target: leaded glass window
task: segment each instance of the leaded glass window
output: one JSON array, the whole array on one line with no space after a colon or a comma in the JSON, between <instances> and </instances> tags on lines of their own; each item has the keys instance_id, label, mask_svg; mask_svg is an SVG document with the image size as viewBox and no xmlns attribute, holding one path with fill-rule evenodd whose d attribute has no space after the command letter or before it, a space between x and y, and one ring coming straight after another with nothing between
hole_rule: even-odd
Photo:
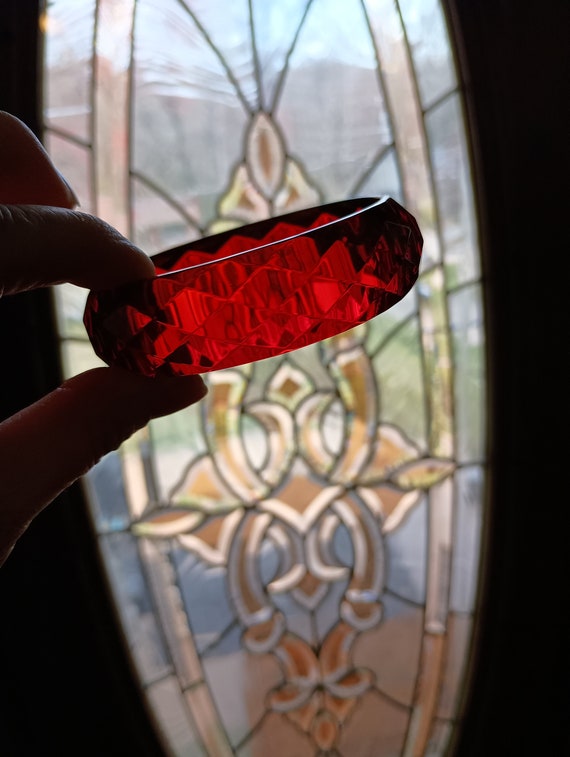
<instances>
[{"instance_id":1,"label":"leaded glass window","mask_svg":"<svg viewBox=\"0 0 570 757\"><path fill-rule=\"evenodd\" d=\"M79 195L82 208L103 217L151 254L194 238L295 209L351 197L391 195L416 216L425 240L420 279L410 294L386 314L350 332L285 356L207 375L210 393L202 404L153 422L100 462L84 481L94 528L134 667L167 753L178 756L241 757L443 755L459 718L474 627L484 509L486 435L482 288L462 100L443 11L435 0L52 0L45 14L45 132L48 149ZM97 364L81 322L86 292L66 284L54 290L64 368L68 376Z\"/></svg>"}]
</instances>

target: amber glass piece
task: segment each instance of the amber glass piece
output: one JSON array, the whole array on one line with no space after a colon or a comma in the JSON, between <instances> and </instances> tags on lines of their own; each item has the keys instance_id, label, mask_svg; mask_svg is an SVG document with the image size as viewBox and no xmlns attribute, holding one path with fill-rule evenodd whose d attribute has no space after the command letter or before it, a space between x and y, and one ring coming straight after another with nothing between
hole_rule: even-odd
<instances>
[{"instance_id":1,"label":"amber glass piece","mask_svg":"<svg viewBox=\"0 0 570 757\"><path fill-rule=\"evenodd\" d=\"M340 333L382 313L407 294L417 279L423 241L414 217L393 199L362 198L328 204L250 224L233 231L210 236L152 257L158 274L152 279L136 282L111 290L89 292L83 320L96 353L107 364L116 365L147 375L188 375L221 369L280 355Z\"/></svg>"}]
</instances>

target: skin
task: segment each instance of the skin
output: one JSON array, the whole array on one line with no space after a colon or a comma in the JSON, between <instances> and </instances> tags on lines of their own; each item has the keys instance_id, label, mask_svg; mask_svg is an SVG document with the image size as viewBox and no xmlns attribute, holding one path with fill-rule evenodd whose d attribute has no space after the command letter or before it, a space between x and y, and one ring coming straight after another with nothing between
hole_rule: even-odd
<instances>
[{"instance_id":1,"label":"skin","mask_svg":"<svg viewBox=\"0 0 570 757\"><path fill-rule=\"evenodd\" d=\"M199 375L183 378L146 378L115 368L97 368L75 376L35 403L0 423L0 566L4 563L20 537L34 518L66 488L91 468L99 459L153 419L173 413L202 399L208 390ZM17 296L19 292L64 282L87 288L103 288L154 275L154 267L149 257L102 220L74 209L77 203L72 190L54 166L42 145L23 123L9 114L0 111L0 296Z\"/></svg>"}]
</instances>

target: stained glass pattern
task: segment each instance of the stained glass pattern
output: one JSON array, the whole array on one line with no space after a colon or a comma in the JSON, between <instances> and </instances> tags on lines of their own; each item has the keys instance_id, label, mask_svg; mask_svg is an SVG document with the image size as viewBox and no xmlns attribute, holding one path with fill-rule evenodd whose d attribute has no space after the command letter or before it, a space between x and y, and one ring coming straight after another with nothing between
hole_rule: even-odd
<instances>
[{"instance_id":1,"label":"stained glass pattern","mask_svg":"<svg viewBox=\"0 0 570 757\"><path fill-rule=\"evenodd\" d=\"M387 313L339 336L277 358L209 374L209 395L200 405L153 422L100 462L85 481L92 517L130 652L167 753L182 757L197 755L371 757L444 755L458 720L476 609L485 488L484 329L476 229L459 88L442 10L437 0L309 0L214 2L203 0L54 0L47 10L45 127L48 150L77 189L83 208L105 218L151 254L186 241L301 208L356 196L392 195L416 216L425 241L422 265L415 289ZM66 285L55 290L65 370L71 375L96 362L80 324L86 293Z\"/></svg>"}]
</instances>

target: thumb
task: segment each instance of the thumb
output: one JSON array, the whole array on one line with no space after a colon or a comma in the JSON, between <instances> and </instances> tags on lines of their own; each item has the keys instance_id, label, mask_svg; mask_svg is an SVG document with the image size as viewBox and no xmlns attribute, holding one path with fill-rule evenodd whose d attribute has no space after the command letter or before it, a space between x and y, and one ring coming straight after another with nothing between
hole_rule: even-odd
<instances>
[{"instance_id":1,"label":"thumb","mask_svg":"<svg viewBox=\"0 0 570 757\"><path fill-rule=\"evenodd\" d=\"M199 376L184 378L163 377L152 379L112 368L97 368L76 376L34 404L0 424L0 490L2 494L0 526L0 564L5 560L17 540L35 516L61 492L93 466L104 454L116 448L136 430L146 425L151 419L172 413L198 401L206 395L206 386ZM29 459L34 460L34 472L30 476Z\"/></svg>"}]
</instances>

